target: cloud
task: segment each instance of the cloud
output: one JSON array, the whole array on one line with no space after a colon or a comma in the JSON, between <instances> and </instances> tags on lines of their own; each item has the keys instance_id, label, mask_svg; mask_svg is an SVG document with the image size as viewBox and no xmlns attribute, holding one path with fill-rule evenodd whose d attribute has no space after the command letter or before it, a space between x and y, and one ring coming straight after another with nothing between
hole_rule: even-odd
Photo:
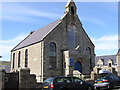
<instances>
[{"instance_id":1,"label":"cloud","mask_svg":"<svg viewBox=\"0 0 120 90\"><path fill-rule=\"evenodd\" d=\"M92 40L95 45L95 49L98 50L111 50L118 49L118 35L114 35L112 36L105 36L98 38L92 38Z\"/></svg>"},{"instance_id":2,"label":"cloud","mask_svg":"<svg viewBox=\"0 0 120 90\"><path fill-rule=\"evenodd\" d=\"M67 0L2 0L2 2L67 2ZM76 2L118 2L120 0L73 0Z\"/></svg>"},{"instance_id":3,"label":"cloud","mask_svg":"<svg viewBox=\"0 0 120 90\"><path fill-rule=\"evenodd\" d=\"M101 19L96 17L92 17L88 16L90 17L86 16L81 16L82 21L88 22L94 24L95 25L104 26L102 27L106 26L107 26L107 25L104 20Z\"/></svg>"},{"instance_id":4,"label":"cloud","mask_svg":"<svg viewBox=\"0 0 120 90\"><path fill-rule=\"evenodd\" d=\"M104 50L104 52L108 50L113 50L118 49L118 35L115 35L111 36L105 36L98 38L92 38L92 40L95 45L95 49L100 51ZM3 56L2 60L8 60L6 61L10 60L10 51L21 41L28 35L26 34L22 34L20 35L19 35L11 39L7 40L1 40L0 43L0 47L2 47L0 50L1 51L2 49L2 56Z\"/></svg>"},{"instance_id":5,"label":"cloud","mask_svg":"<svg viewBox=\"0 0 120 90\"><path fill-rule=\"evenodd\" d=\"M40 11L36 10L35 10L31 8L25 7L25 4L23 7L22 4L14 3L9 4L11 3L3 3L3 10L2 8L3 12L1 17L0 15L0 18L7 20L21 22L33 23L33 21L39 20L34 17L43 17L53 19L57 19L61 17L62 15L54 13L47 12L39 10Z\"/></svg>"},{"instance_id":6,"label":"cloud","mask_svg":"<svg viewBox=\"0 0 120 90\"><path fill-rule=\"evenodd\" d=\"M1 40L0 43L0 48L1 46L0 51L3 51L1 52L3 57L2 56L2 60L6 61L10 60L10 53L13 48L21 41L27 36L26 34L23 34L19 35L16 37L9 40Z\"/></svg>"}]
</instances>

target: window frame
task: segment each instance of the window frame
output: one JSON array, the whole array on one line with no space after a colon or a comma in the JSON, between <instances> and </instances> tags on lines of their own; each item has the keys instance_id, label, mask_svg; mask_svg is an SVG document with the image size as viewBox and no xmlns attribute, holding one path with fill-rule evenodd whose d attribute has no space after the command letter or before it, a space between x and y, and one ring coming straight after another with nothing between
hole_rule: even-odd
<instances>
[{"instance_id":1,"label":"window frame","mask_svg":"<svg viewBox=\"0 0 120 90\"><path fill-rule=\"evenodd\" d=\"M55 42L50 42L49 47L49 66L50 64L49 68L51 69L53 69L57 68L57 46Z\"/></svg>"},{"instance_id":2,"label":"window frame","mask_svg":"<svg viewBox=\"0 0 120 90\"><path fill-rule=\"evenodd\" d=\"M21 57L21 51L19 51L18 56L18 69L20 67Z\"/></svg>"},{"instance_id":3,"label":"window frame","mask_svg":"<svg viewBox=\"0 0 120 90\"><path fill-rule=\"evenodd\" d=\"M28 67L28 49L26 49L25 52L25 67Z\"/></svg>"},{"instance_id":4,"label":"window frame","mask_svg":"<svg viewBox=\"0 0 120 90\"><path fill-rule=\"evenodd\" d=\"M12 69L16 68L15 67L15 53L13 53L13 58Z\"/></svg>"}]
</instances>

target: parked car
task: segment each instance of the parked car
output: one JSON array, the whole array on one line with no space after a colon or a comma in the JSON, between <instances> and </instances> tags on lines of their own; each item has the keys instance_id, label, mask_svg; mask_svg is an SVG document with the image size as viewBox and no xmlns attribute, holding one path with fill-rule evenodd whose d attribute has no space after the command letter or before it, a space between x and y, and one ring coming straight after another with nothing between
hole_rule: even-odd
<instances>
[{"instance_id":1,"label":"parked car","mask_svg":"<svg viewBox=\"0 0 120 90\"><path fill-rule=\"evenodd\" d=\"M118 76L110 74L111 75L106 75L96 80L95 81L94 85L95 89L99 90L108 89L112 89L118 87L120 87L120 78Z\"/></svg>"},{"instance_id":2,"label":"parked car","mask_svg":"<svg viewBox=\"0 0 120 90\"><path fill-rule=\"evenodd\" d=\"M85 81L82 80L76 77L51 77L53 78L48 78L48 79L44 81L43 88L42 90L93 90L94 89L94 85Z\"/></svg>"}]
</instances>

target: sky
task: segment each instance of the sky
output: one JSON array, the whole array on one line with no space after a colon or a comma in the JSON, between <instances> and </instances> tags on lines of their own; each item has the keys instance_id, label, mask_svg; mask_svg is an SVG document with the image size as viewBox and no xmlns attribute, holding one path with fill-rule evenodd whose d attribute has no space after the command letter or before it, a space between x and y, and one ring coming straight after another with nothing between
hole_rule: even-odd
<instances>
[{"instance_id":1,"label":"sky","mask_svg":"<svg viewBox=\"0 0 120 90\"><path fill-rule=\"evenodd\" d=\"M11 50L32 31L35 31L59 19L64 15L65 10L65 6L67 2L68 1L64 2L1 2L0 5L0 12L1 12L0 16L1 26L3 28L0 28L0 55L2 55L2 59L0 60L9 61L11 53L10 55ZM77 9L77 13L82 23L83 27L93 42L95 46L95 52L96 56L107 55L114 55L117 53L118 49L118 2L76 2Z\"/></svg>"}]
</instances>

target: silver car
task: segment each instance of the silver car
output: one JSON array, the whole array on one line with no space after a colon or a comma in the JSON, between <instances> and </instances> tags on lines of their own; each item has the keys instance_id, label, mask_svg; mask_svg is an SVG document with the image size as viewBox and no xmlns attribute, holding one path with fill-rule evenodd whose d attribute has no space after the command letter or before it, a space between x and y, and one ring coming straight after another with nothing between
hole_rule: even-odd
<instances>
[{"instance_id":1,"label":"silver car","mask_svg":"<svg viewBox=\"0 0 120 90\"><path fill-rule=\"evenodd\" d=\"M120 87L120 78L118 76L114 75L107 75L105 76L100 78L96 80L95 81L94 85L95 89L99 90L108 89L112 89L118 87Z\"/></svg>"}]
</instances>

